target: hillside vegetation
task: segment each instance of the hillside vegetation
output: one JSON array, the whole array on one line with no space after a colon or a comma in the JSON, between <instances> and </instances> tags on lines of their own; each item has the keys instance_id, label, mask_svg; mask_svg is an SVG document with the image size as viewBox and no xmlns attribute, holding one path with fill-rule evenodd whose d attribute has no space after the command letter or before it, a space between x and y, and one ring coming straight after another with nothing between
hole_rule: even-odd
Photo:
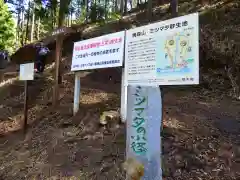
<instances>
[{"instance_id":1,"label":"hillside vegetation","mask_svg":"<svg viewBox=\"0 0 240 180\"><path fill-rule=\"evenodd\" d=\"M59 1L46 1L46 6L42 5L41 1L36 1L23 12L30 21L25 24L18 23L17 43L22 46L11 55L12 65L4 71L4 82L0 83L0 180L26 179L32 180L51 179L104 180L125 180L125 172L120 168L125 159L126 143L126 128L124 124L115 124L109 127L104 127L99 124L101 113L110 110L118 111L120 106L121 86L121 68L112 68L81 72L81 88L80 111L73 117L74 73L70 73L71 60L74 42L110 33L145 25L151 22L161 21L171 18L173 14L169 1L161 0L148 2L131 1L132 9L128 11L125 7L124 1L114 1L99 5L97 1L89 6L85 6L88 1L82 1L74 0L70 2L61 0L61 6L57 6ZM196 86L182 86L162 87L163 99L163 129L161 134L162 142L162 164L164 180L237 180L240 176L239 166L240 150L240 104L239 100L240 70L240 31L240 20L238 16L240 12L240 0L225 0L221 1L207 0L178 0L178 16L196 12L200 13L200 84ZM51 51L48 60L48 68L42 77L29 83L29 100L28 131L25 136L22 132L22 127L24 88L23 82L17 81L16 69L20 63L29 62L35 60L35 51L33 45L40 40L46 43ZM57 27L59 23L61 27L66 26L72 32L65 33L62 50L61 74L64 80L60 86L60 98L59 103L56 107L52 107L52 87L54 83L54 70L51 63L55 61L56 36L51 35ZM71 19L73 10L76 14L76 20ZM33 31L31 21L36 22ZM149 17L149 7L153 15ZM64 7L69 7L67 12Z\"/></svg>"},{"instance_id":2,"label":"hillside vegetation","mask_svg":"<svg viewBox=\"0 0 240 180\"><path fill-rule=\"evenodd\" d=\"M236 17L240 12L240 3L236 0L225 0L221 1L212 1L212 3L203 6L201 1L189 1L179 2L179 15L183 15L197 11L200 12L200 64L201 72L200 70L201 86L210 90L216 91L220 94L228 95L235 99L239 99L240 92L239 91L240 78L239 73L239 56L240 49L239 42L239 32L240 20ZM136 11L128 14L117 20L113 20L107 23L87 23L80 25L75 24L71 25L72 33L68 33L64 35L63 52L63 56L71 56L74 42L89 38L98 36L143 25L149 22L147 18L147 11L144 9L140 11L132 10ZM152 21L154 22L164 20L171 18L171 14L169 11L169 4L162 4L164 5L157 6L153 8L153 12ZM21 49L12 56L13 61L32 61L35 57L35 53L28 53L30 52L35 52L27 47L23 50ZM49 57L49 62L54 61L55 51L55 42L56 36L51 36L51 31L47 37L42 40L47 43L52 51L52 53Z\"/></svg>"}]
</instances>

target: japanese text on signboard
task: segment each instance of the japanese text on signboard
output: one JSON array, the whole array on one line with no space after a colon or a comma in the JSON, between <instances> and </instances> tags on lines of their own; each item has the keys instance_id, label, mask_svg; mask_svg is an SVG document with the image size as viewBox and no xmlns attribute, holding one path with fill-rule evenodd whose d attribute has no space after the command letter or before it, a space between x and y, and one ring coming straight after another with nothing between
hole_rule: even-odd
<instances>
[{"instance_id":1,"label":"japanese text on signboard","mask_svg":"<svg viewBox=\"0 0 240 180\"><path fill-rule=\"evenodd\" d=\"M119 48L115 49L110 49L99 51L89 53L85 52L86 53L76 55L76 58L84 58L90 56L97 56L106 54L110 54L114 53L119 52Z\"/></svg>"},{"instance_id":2,"label":"japanese text on signboard","mask_svg":"<svg viewBox=\"0 0 240 180\"><path fill-rule=\"evenodd\" d=\"M168 24L153 28L150 28L147 32L147 30L140 31L138 32L134 32L132 35L132 37L137 37L147 35L147 33L151 33L149 34L155 33L159 31L165 31L171 29L183 27L187 27L188 25L188 21L181 21L183 22L178 22L174 24Z\"/></svg>"},{"instance_id":3,"label":"japanese text on signboard","mask_svg":"<svg viewBox=\"0 0 240 180\"><path fill-rule=\"evenodd\" d=\"M120 37L118 38L107 39L100 41L91 43L87 43L83 45L79 46L77 46L75 47L75 51L85 50L93 48L96 48L108 45L117 44L115 43L120 43L122 42L122 38Z\"/></svg>"},{"instance_id":4,"label":"japanese text on signboard","mask_svg":"<svg viewBox=\"0 0 240 180\"><path fill-rule=\"evenodd\" d=\"M106 35L87 40L82 41L74 43L74 47L71 70L74 71L85 70L89 69L115 67L122 66L123 59L124 45L124 40L125 32L123 31Z\"/></svg>"},{"instance_id":5,"label":"japanese text on signboard","mask_svg":"<svg viewBox=\"0 0 240 180\"><path fill-rule=\"evenodd\" d=\"M134 106L134 114L132 122L132 127L133 127L135 132L134 135L131 136L131 148L136 154L141 155L145 155L147 151L147 145L146 140L147 142L146 135L146 131L145 127L146 117L147 97L142 93L142 89L139 85L136 89L134 96L135 101Z\"/></svg>"},{"instance_id":6,"label":"japanese text on signboard","mask_svg":"<svg viewBox=\"0 0 240 180\"><path fill-rule=\"evenodd\" d=\"M162 85L199 84L199 16L197 12L189 15L179 17L156 23L151 24L133 29L128 30L126 33L125 66L125 73L126 79L125 84L144 85Z\"/></svg>"},{"instance_id":7,"label":"japanese text on signboard","mask_svg":"<svg viewBox=\"0 0 240 180\"><path fill-rule=\"evenodd\" d=\"M80 65L78 65L78 64L73 66L73 68L78 68L79 67L84 68L89 67L102 65L115 64L120 63L120 60L111 60L109 61L102 61L91 63L84 63Z\"/></svg>"}]
</instances>

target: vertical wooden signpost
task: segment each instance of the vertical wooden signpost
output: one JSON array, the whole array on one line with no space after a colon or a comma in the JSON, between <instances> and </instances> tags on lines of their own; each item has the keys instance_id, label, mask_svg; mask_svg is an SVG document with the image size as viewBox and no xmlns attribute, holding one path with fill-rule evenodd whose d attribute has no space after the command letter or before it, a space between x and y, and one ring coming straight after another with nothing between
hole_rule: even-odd
<instances>
[{"instance_id":1,"label":"vertical wooden signpost","mask_svg":"<svg viewBox=\"0 0 240 180\"><path fill-rule=\"evenodd\" d=\"M61 38L59 36L60 36L59 34L57 38L56 41L56 50L55 54L56 52L55 65L55 77L54 86L53 90L54 88L53 95L53 105L54 107L57 103L59 98L59 70L61 55L60 57L61 53Z\"/></svg>"},{"instance_id":2,"label":"vertical wooden signpost","mask_svg":"<svg viewBox=\"0 0 240 180\"><path fill-rule=\"evenodd\" d=\"M59 98L59 68L61 59L61 55L62 39L61 34L65 31L61 28L62 29L58 29L51 34L56 36L56 48L55 55L56 53L55 62L55 73L54 77L56 78L54 78L55 82L54 80L53 97L53 106L56 106L57 103Z\"/></svg>"},{"instance_id":3,"label":"vertical wooden signpost","mask_svg":"<svg viewBox=\"0 0 240 180\"><path fill-rule=\"evenodd\" d=\"M125 66L125 83L128 87L127 126L127 158L133 158L142 163L144 167L144 175L138 178L142 180L162 180L161 159L161 139L160 135L162 120L162 100L159 85L184 85L199 84L199 30L198 13L192 14L145 26L129 30L126 33ZM133 174L128 174L130 180Z\"/></svg>"},{"instance_id":4,"label":"vertical wooden signpost","mask_svg":"<svg viewBox=\"0 0 240 180\"><path fill-rule=\"evenodd\" d=\"M0 84L4 79L4 72L1 68L0 71Z\"/></svg>"},{"instance_id":5,"label":"vertical wooden signpost","mask_svg":"<svg viewBox=\"0 0 240 180\"><path fill-rule=\"evenodd\" d=\"M27 127L28 115L28 81L30 80L34 80L34 63L29 63L25 64L21 64L20 66L20 70L19 79L20 81L24 81L24 96L25 94L24 101L24 118L23 127L24 135L27 131Z\"/></svg>"},{"instance_id":6,"label":"vertical wooden signpost","mask_svg":"<svg viewBox=\"0 0 240 180\"><path fill-rule=\"evenodd\" d=\"M53 103L52 101L53 106L57 105L59 98L59 84L63 83L62 82L62 74L61 70L62 70L61 66L62 52L62 46L64 38L64 35L65 33L74 32L71 28L63 27L60 28L55 30L52 34L54 36L56 36L56 50L55 55L56 53L55 62L55 72L54 79L53 96Z\"/></svg>"},{"instance_id":7,"label":"vertical wooden signpost","mask_svg":"<svg viewBox=\"0 0 240 180\"><path fill-rule=\"evenodd\" d=\"M61 70L62 70L61 66L62 52L62 46L64 38L64 33L74 32L73 31L71 28L63 27L62 27L60 28L55 30L52 34L54 36L56 36L56 48L55 55L56 53L55 62L55 70L54 79L53 96L53 106L57 105L59 98L59 84L63 83L62 82L62 74Z\"/></svg>"}]
</instances>

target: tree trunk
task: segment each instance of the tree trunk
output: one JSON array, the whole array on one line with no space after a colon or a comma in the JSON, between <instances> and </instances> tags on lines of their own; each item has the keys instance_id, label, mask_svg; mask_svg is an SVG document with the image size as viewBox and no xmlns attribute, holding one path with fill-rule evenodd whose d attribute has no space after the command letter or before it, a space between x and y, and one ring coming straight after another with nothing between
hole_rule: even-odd
<instances>
[{"instance_id":1,"label":"tree trunk","mask_svg":"<svg viewBox=\"0 0 240 180\"><path fill-rule=\"evenodd\" d=\"M115 9L114 7L115 12L118 12L118 0L115 0Z\"/></svg>"},{"instance_id":2,"label":"tree trunk","mask_svg":"<svg viewBox=\"0 0 240 180\"><path fill-rule=\"evenodd\" d=\"M33 1L32 17L31 28L31 34L30 41L33 42L34 38L35 24L35 2Z\"/></svg>"},{"instance_id":3,"label":"tree trunk","mask_svg":"<svg viewBox=\"0 0 240 180\"><path fill-rule=\"evenodd\" d=\"M54 12L52 8L51 12L52 24L52 29L54 29L54 24L55 22L54 17L55 19L54 15Z\"/></svg>"},{"instance_id":4,"label":"tree trunk","mask_svg":"<svg viewBox=\"0 0 240 180\"><path fill-rule=\"evenodd\" d=\"M58 23L58 27L62 27L64 25L64 21L65 15L68 9L70 2L70 0L60 0L60 5L59 14Z\"/></svg>"},{"instance_id":5,"label":"tree trunk","mask_svg":"<svg viewBox=\"0 0 240 180\"><path fill-rule=\"evenodd\" d=\"M64 26L66 26L67 28L68 24L68 17L66 15L64 18Z\"/></svg>"},{"instance_id":6,"label":"tree trunk","mask_svg":"<svg viewBox=\"0 0 240 180\"><path fill-rule=\"evenodd\" d=\"M172 15L172 17L177 17L178 15L178 0L171 0L170 6Z\"/></svg>"},{"instance_id":7,"label":"tree trunk","mask_svg":"<svg viewBox=\"0 0 240 180\"><path fill-rule=\"evenodd\" d=\"M127 13L127 2L129 1L125 0L124 7L124 13Z\"/></svg>"},{"instance_id":8,"label":"tree trunk","mask_svg":"<svg viewBox=\"0 0 240 180\"><path fill-rule=\"evenodd\" d=\"M68 16L68 27L70 27L70 13Z\"/></svg>"},{"instance_id":9,"label":"tree trunk","mask_svg":"<svg viewBox=\"0 0 240 180\"><path fill-rule=\"evenodd\" d=\"M58 89L58 84L61 84L62 82L62 69L63 69L61 65L62 53L62 47L63 39L62 35L58 35L57 37L56 44L56 49L55 70L56 70L55 75L55 84L54 93L55 101L55 103L57 98L58 100L58 93L57 95ZM60 5L58 21L58 26L59 28L63 27L66 13L67 13L68 8L71 0L60 0Z\"/></svg>"},{"instance_id":10,"label":"tree trunk","mask_svg":"<svg viewBox=\"0 0 240 180\"><path fill-rule=\"evenodd\" d=\"M22 32L20 36L21 29L23 29L23 25L22 25L24 21L24 16L21 14L24 14L24 9L22 9L23 0L19 0L19 3L17 8L18 8L17 22L16 37L16 49L20 47L19 46L20 44L18 43L22 42L21 39ZM22 23L21 21L22 18Z\"/></svg>"},{"instance_id":11,"label":"tree trunk","mask_svg":"<svg viewBox=\"0 0 240 180\"><path fill-rule=\"evenodd\" d=\"M15 43L16 47L15 48L17 49L19 44L18 44L20 40L19 35L20 31L20 27L21 13L21 3L19 0L18 10L17 21L16 36L16 45Z\"/></svg>"},{"instance_id":12,"label":"tree trunk","mask_svg":"<svg viewBox=\"0 0 240 180\"><path fill-rule=\"evenodd\" d=\"M68 28L70 25L70 14L66 17L68 17Z\"/></svg>"},{"instance_id":13,"label":"tree trunk","mask_svg":"<svg viewBox=\"0 0 240 180\"><path fill-rule=\"evenodd\" d=\"M21 20L22 18L21 25L20 24L21 27L21 44L23 47L24 43L24 30L25 16L25 9L23 6L23 9L21 11L21 17L22 15ZM23 0L20 2L23 3ZM19 37L20 39L20 35L19 33ZM20 34L20 31L19 32Z\"/></svg>"},{"instance_id":14,"label":"tree trunk","mask_svg":"<svg viewBox=\"0 0 240 180\"><path fill-rule=\"evenodd\" d=\"M32 1L29 0L28 7L27 19L26 30L25 43L23 44L26 44L28 39L29 30L29 26L30 12L30 2Z\"/></svg>"},{"instance_id":15,"label":"tree trunk","mask_svg":"<svg viewBox=\"0 0 240 180\"><path fill-rule=\"evenodd\" d=\"M108 18L108 13L107 8L108 4L108 0L105 0L105 11L106 9L105 14L105 20L109 19Z\"/></svg>"},{"instance_id":16,"label":"tree trunk","mask_svg":"<svg viewBox=\"0 0 240 180\"><path fill-rule=\"evenodd\" d=\"M120 2L120 12L122 16L124 13L124 2L126 1L122 0Z\"/></svg>"},{"instance_id":17,"label":"tree trunk","mask_svg":"<svg viewBox=\"0 0 240 180\"><path fill-rule=\"evenodd\" d=\"M73 14L72 10L71 12L70 17L70 26L72 26Z\"/></svg>"},{"instance_id":18,"label":"tree trunk","mask_svg":"<svg viewBox=\"0 0 240 180\"><path fill-rule=\"evenodd\" d=\"M130 0L130 7L132 10L133 6L132 0Z\"/></svg>"},{"instance_id":19,"label":"tree trunk","mask_svg":"<svg viewBox=\"0 0 240 180\"><path fill-rule=\"evenodd\" d=\"M85 3L86 7L86 17L85 22L88 22L89 8L89 0L86 0L86 5Z\"/></svg>"},{"instance_id":20,"label":"tree trunk","mask_svg":"<svg viewBox=\"0 0 240 180\"><path fill-rule=\"evenodd\" d=\"M148 0L148 19L150 23L152 20L152 0Z\"/></svg>"},{"instance_id":21,"label":"tree trunk","mask_svg":"<svg viewBox=\"0 0 240 180\"><path fill-rule=\"evenodd\" d=\"M41 39L40 38L40 30L41 18L39 16L38 20L37 31L37 40Z\"/></svg>"}]
</instances>

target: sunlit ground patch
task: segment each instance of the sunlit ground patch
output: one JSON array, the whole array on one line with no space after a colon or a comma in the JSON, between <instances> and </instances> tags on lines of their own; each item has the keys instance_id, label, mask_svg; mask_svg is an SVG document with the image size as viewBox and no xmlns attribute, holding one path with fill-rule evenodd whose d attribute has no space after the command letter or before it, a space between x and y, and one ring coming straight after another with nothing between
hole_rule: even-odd
<instances>
[{"instance_id":1,"label":"sunlit ground patch","mask_svg":"<svg viewBox=\"0 0 240 180\"><path fill-rule=\"evenodd\" d=\"M7 121L0 122L0 135L4 135L4 134L16 131L21 129L23 125L23 114L22 112L12 117L9 117ZM28 123L30 123L30 124L35 121L37 117L36 118L36 113L41 112L44 108L46 106L41 105L37 105L29 109L28 119Z\"/></svg>"},{"instance_id":2,"label":"sunlit ground patch","mask_svg":"<svg viewBox=\"0 0 240 180\"><path fill-rule=\"evenodd\" d=\"M164 126L169 128L180 129L184 128L183 123L182 123L178 120L175 118L170 118L172 117L168 118L165 120L164 120L163 124Z\"/></svg>"},{"instance_id":3,"label":"sunlit ground patch","mask_svg":"<svg viewBox=\"0 0 240 180\"><path fill-rule=\"evenodd\" d=\"M8 85L14 84L15 81L18 80L18 77L14 77L16 78L12 78L4 81L0 83L0 88L3 87L7 86Z\"/></svg>"},{"instance_id":4,"label":"sunlit ground patch","mask_svg":"<svg viewBox=\"0 0 240 180\"><path fill-rule=\"evenodd\" d=\"M90 104L101 103L108 100L112 97L111 94L106 93L106 92L94 89L83 89L82 92L84 92L80 95L81 99L81 103L84 104Z\"/></svg>"},{"instance_id":5,"label":"sunlit ground patch","mask_svg":"<svg viewBox=\"0 0 240 180\"><path fill-rule=\"evenodd\" d=\"M7 121L0 122L0 135L4 135L6 133L13 132L18 130L22 127L21 126L22 121L20 120L22 116L23 118L23 116L22 112L21 114L19 114L9 119L11 120Z\"/></svg>"}]
</instances>

